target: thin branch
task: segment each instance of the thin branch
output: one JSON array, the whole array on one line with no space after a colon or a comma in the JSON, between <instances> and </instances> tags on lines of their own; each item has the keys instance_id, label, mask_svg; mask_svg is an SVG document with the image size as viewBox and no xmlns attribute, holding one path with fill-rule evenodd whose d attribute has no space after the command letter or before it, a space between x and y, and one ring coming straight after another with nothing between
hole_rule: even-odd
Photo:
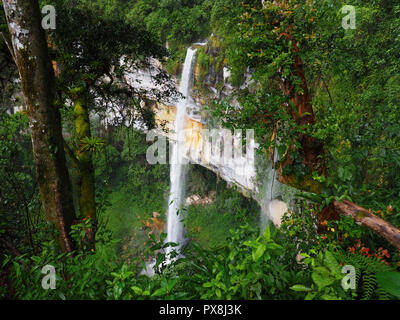
<instances>
[{"instance_id":1,"label":"thin branch","mask_svg":"<svg viewBox=\"0 0 400 320\"><path fill-rule=\"evenodd\" d=\"M64 148L66 152L71 159L78 168L80 164L80 163L78 159L76 157L74 153L70 147L69 146L63 138L63 140Z\"/></svg>"},{"instance_id":2,"label":"thin branch","mask_svg":"<svg viewBox=\"0 0 400 320\"><path fill-rule=\"evenodd\" d=\"M333 100L328 87L325 81L324 77L321 76L323 75L320 75L324 85L326 89L329 96L330 102L332 106L333 104Z\"/></svg>"}]
</instances>

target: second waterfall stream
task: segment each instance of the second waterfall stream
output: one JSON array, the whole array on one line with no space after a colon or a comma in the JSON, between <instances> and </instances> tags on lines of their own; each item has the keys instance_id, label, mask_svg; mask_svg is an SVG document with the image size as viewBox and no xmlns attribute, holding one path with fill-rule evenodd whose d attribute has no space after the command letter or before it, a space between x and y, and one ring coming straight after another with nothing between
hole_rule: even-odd
<instances>
[{"instance_id":1,"label":"second waterfall stream","mask_svg":"<svg viewBox=\"0 0 400 320\"><path fill-rule=\"evenodd\" d=\"M175 124L175 141L172 147L172 157L170 160L170 193L168 202L167 235L166 242L178 243L178 247L167 249L167 261L171 261L169 255L173 249L179 251L181 245L185 238L185 232L182 220L182 214L181 209L183 201L187 171L187 167L184 163L185 124L187 105L190 92L190 86L197 49L193 49L188 47L182 73L179 90L183 97L178 103Z\"/></svg>"}]
</instances>

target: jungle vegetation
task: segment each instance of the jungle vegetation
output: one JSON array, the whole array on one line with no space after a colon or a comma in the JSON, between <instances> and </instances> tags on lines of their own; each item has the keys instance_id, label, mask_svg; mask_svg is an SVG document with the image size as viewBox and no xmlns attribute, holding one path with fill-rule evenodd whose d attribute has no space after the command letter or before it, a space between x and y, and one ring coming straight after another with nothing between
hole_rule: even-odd
<instances>
[{"instance_id":1,"label":"jungle vegetation","mask_svg":"<svg viewBox=\"0 0 400 320\"><path fill-rule=\"evenodd\" d=\"M268 299L323 300L400 299L400 5L394 0L353 0L349 3L339 0L192 0L57 0L52 2L57 12L57 26L53 31L41 28L41 8L46 1L28 0L3 1L0 16L0 220L0 299ZM164 229L169 187L169 166L146 162L147 141L144 133L133 127L133 121L141 121L151 128L155 126L155 110L148 106L178 96L173 79L179 78L187 46L206 39L209 43L198 50L194 91L203 97L207 118L229 129L254 128L261 156L271 160L275 148L280 156L275 168L280 182L298 191L279 228L270 224L260 236L258 217L260 208L255 202L205 168L190 164L188 193L214 199L211 204L192 204L185 208L184 221L190 241L184 246L184 256L166 266L164 248L175 244L166 244ZM150 68L150 57L161 62L153 77L161 89L148 91L124 78L126 71ZM41 269L49 263L57 269L57 289L43 291ZM225 91L224 69L229 70L230 96L211 97L205 93L210 86ZM342 285L344 265L355 266L356 284L353 289ZM351 4L355 10L355 28L345 28L343 7ZM156 274L149 278L141 272L151 257L156 259ZM110 109L120 114L105 126L104 122ZM253 81L244 85L250 73ZM15 25L28 31L22 34Z\"/></svg>"}]
</instances>

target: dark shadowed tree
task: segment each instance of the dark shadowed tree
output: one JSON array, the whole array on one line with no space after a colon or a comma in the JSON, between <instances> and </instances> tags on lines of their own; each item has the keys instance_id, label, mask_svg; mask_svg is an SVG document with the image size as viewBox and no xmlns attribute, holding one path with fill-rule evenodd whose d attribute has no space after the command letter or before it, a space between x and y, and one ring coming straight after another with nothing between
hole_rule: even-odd
<instances>
[{"instance_id":1,"label":"dark shadowed tree","mask_svg":"<svg viewBox=\"0 0 400 320\"><path fill-rule=\"evenodd\" d=\"M41 16L37 0L4 0L3 3L11 38L13 56L17 65L21 81L21 86L27 108L37 175L43 208L47 220L55 224L60 234L61 244L64 251L72 251L73 247L69 232L75 217L72 196L72 190L64 152L61 128L61 120L58 108L55 104L55 81L51 61L49 57L44 31L41 26Z\"/></svg>"}]
</instances>

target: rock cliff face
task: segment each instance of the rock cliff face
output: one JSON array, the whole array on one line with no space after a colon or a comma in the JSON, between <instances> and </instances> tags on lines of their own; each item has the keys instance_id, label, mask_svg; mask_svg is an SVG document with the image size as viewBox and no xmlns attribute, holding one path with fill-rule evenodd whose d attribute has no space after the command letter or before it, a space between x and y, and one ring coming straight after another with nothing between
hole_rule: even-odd
<instances>
[{"instance_id":1,"label":"rock cliff face","mask_svg":"<svg viewBox=\"0 0 400 320\"><path fill-rule=\"evenodd\" d=\"M221 165L213 171L221 170L229 173L224 175L224 179L236 185L241 186L244 193L255 199L260 205L262 209L261 216L261 225L265 226L270 219L275 225L280 225L281 218L288 209L294 205L292 200L295 190L291 188L281 184L277 181L273 165L273 161L279 160L272 154L268 155L256 153L251 160L247 159L246 165L248 166L245 170L247 176L246 179L242 179L241 175L235 170L226 169ZM231 104L241 108L234 95L236 89L248 89L251 93L253 87L257 85L251 78L252 74L250 69L243 70L242 74L239 73L233 74L230 67L227 63L221 46L221 42L215 37L211 36L207 45L200 49L197 60L193 91L192 95L198 104L205 105L212 99L217 100L227 99ZM214 126L219 127L216 120L210 117L208 113L202 113L203 117L202 120L209 126L211 122ZM254 141L254 148L259 147Z\"/></svg>"},{"instance_id":2,"label":"rock cliff face","mask_svg":"<svg viewBox=\"0 0 400 320\"><path fill-rule=\"evenodd\" d=\"M282 185L277 181L271 160L272 156L259 155L256 151L258 145L250 136L246 138L247 144L245 150L241 150L241 144L238 137L225 130L219 125L217 120L212 118L203 107L213 100L229 99L230 103L240 107L234 97L234 88L247 88L252 85L251 74L250 70L244 70L241 82L233 86L230 81L231 73L222 52L219 40L212 36L207 44L197 45L198 51L192 83L191 96L186 119L185 158L192 163L199 164L211 170L227 182L239 187L244 195L254 198L260 205L262 209L261 216L261 225L265 226L268 221L272 221L275 225L280 225L280 219L291 205L293 190L286 186ZM172 105L154 104L156 125L171 140L176 139L174 132L174 123L176 115L176 107ZM228 142L232 142L232 153L224 153Z\"/></svg>"},{"instance_id":3,"label":"rock cliff face","mask_svg":"<svg viewBox=\"0 0 400 320\"><path fill-rule=\"evenodd\" d=\"M187 116L185 127L185 150L183 151L186 159L192 163L201 165L211 170L228 182L232 183L240 187L245 194L249 196L259 191L256 182L256 175L254 159L255 147L254 139L251 139L246 149L240 152L239 147L239 137L233 137L229 130L224 130L220 128L208 130L205 123ZM161 130L161 127L170 140L175 140L176 138L173 130L176 113L176 108L170 106L158 105L156 113L156 123ZM232 152L229 148L230 143L232 144Z\"/></svg>"}]
</instances>

